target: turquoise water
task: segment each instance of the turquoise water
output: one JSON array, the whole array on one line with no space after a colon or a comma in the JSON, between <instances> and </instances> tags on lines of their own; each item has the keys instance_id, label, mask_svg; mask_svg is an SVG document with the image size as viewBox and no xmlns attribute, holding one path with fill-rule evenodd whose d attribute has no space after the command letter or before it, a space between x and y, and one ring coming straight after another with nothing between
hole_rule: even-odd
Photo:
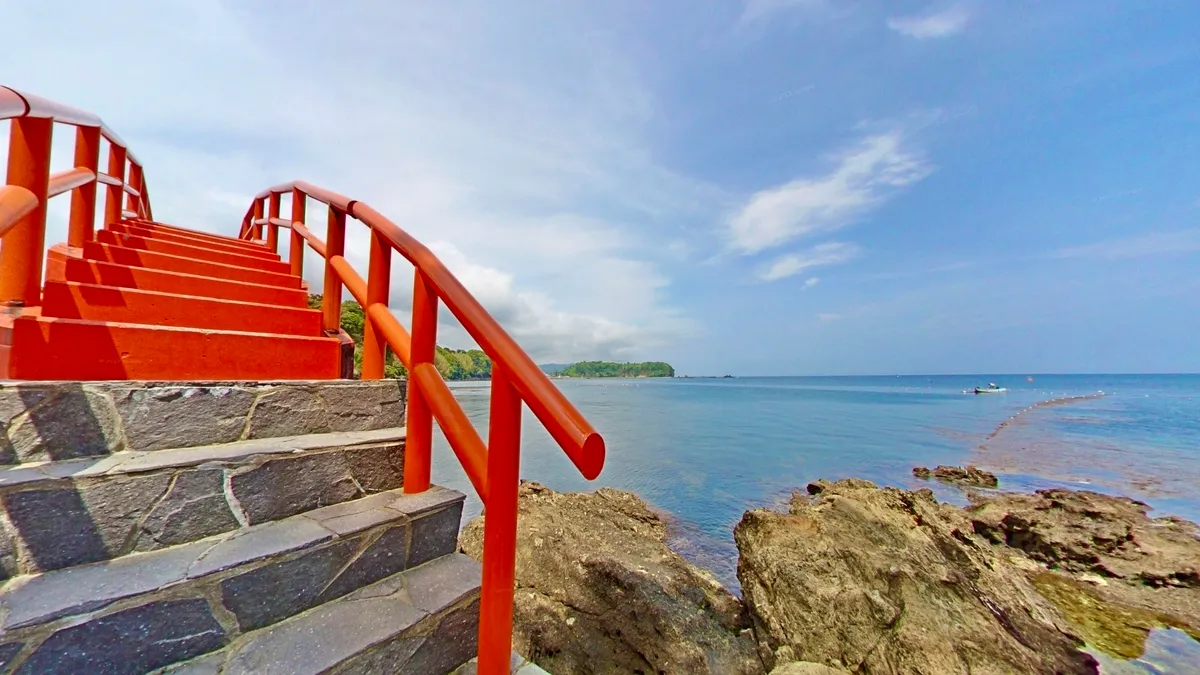
<instances>
[{"instance_id":1,"label":"turquoise water","mask_svg":"<svg viewBox=\"0 0 1200 675\"><path fill-rule=\"evenodd\" d=\"M972 462L1000 473L1001 489L1024 490L1050 486L1082 487L1140 498L1160 512L1200 521L1200 375L983 376L807 377L648 380L644 379L557 380L557 384L605 437L609 453L603 474L594 482L585 481L529 413L524 424L522 475L560 490L585 490L608 486L633 491L673 517L676 543L689 558L714 572L724 583L736 588L736 555L730 532L745 510L780 503L793 491L818 478L862 477L886 485L934 488L940 498L962 503L957 489L912 478L912 466ZM468 493L467 516L478 514L480 506L454 457L438 434L433 480ZM481 433L486 433L488 383L456 384L454 392ZM1105 397L1020 412L1037 402L1098 393ZM1005 394L963 395L962 391L991 381L1009 389ZM1018 417L988 440L1003 422Z\"/></svg>"}]
</instances>

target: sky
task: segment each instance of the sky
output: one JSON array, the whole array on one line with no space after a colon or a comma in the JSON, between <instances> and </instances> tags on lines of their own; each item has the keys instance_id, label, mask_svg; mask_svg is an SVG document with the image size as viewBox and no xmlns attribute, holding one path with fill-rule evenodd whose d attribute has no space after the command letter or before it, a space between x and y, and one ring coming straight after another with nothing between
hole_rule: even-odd
<instances>
[{"instance_id":1,"label":"sky","mask_svg":"<svg viewBox=\"0 0 1200 675\"><path fill-rule=\"evenodd\" d=\"M157 218L169 223L233 235L255 192L299 178L365 201L428 245L539 363L593 359L669 361L680 374L737 375L1200 371L1200 27L1200 6L1190 0L942 2L880 0L566 1L229 0L50 3L39 0L0 0L2 83L96 113L118 132L144 164ZM392 306L405 324L411 301L411 265L394 264ZM350 226L347 257L365 274L367 231ZM445 310L439 341L453 347L474 346ZM66 199L53 202L47 240L65 240ZM59 128L54 168L70 166L72 132ZM309 252L305 276L319 289L322 262ZM324 212L310 203L308 220L323 233Z\"/></svg>"}]
</instances>

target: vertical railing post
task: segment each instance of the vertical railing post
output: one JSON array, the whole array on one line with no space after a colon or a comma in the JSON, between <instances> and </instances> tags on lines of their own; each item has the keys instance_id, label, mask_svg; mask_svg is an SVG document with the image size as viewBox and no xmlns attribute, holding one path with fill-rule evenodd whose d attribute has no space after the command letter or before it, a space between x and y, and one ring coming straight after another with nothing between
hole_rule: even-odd
<instances>
[{"instance_id":1,"label":"vertical railing post","mask_svg":"<svg viewBox=\"0 0 1200 675\"><path fill-rule=\"evenodd\" d=\"M485 508L481 598L480 602L478 675L507 675L510 665L517 528L520 451L521 400L503 367L494 362L492 372L487 465L488 495Z\"/></svg>"},{"instance_id":2,"label":"vertical railing post","mask_svg":"<svg viewBox=\"0 0 1200 675\"><path fill-rule=\"evenodd\" d=\"M97 189L98 181L92 181L77 188L72 192L70 206L70 215L67 244L72 247L82 247L85 242L92 240L94 236ZM74 157L74 166L87 168L94 173L98 172L101 132L99 127L77 127Z\"/></svg>"},{"instance_id":3,"label":"vertical railing post","mask_svg":"<svg viewBox=\"0 0 1200 675\"><path fill-rule=\"evenodd\" d=\"M145 177L143 172L142 179L142 184L141 188L142 194L142 217L147 220L153 221L153 215Z\"/></svg>"},{"instance_id":4,"label":"vertical railing post","mask_svg":"<svg viewBox=\"0 0 1200 675\"><path fill-rule=\"evenodd\" d=\"M296 230L292 228L290 238L289 253L290 273L297 277L303 277L303 264L305 240ZM293 188L291 204L291 222L304 224L306 216L306 205L307 195L297 188Z\"/></svg>"},{"instance_id":5,"label":"vertical railing post","mask_svg":"<svg viewBox=\"0 0 1200 675\"><path fill-rule=\"evenodd\" d=\"M41 118L14 118L11 122L6 184L27 188L39 200L36 208L20 220L3 238L0 248L0 305L33 307L39 305L45 225L53 124L52 120Z\"/></svg>"},{"instance_id":6,"label":"vertical railing post","mask_svg":"<svg viewBox=\"0 0 1200 675\"><path fill-rule=\"evenodd\" d=\"M368 311L374 304L381 303L386 306L389 300L392 252L390 242L377 232L372 230L371 237L367 294L366 299L367 304L364 308L364 330L361 377L365 380L381 380L385 375L386 341L379 333Z\"/></svg>"},{"instance_id":7,"label":"vertical railing post","mask_svg":"<svg viewBox=\"0 0 1200 675\"><path fill-rule=\"evenodd\" d=\"M107 174L118 180L119 184L107 186L103 227L120 221L122 217L121 213L125 194L123 184L125 177L125 172L127 152L124 148L110 142Z\"/></svg>"},{"instance_id":8,"label":"vertical railing post","mask_svg":"<svg viewBox=\"0 0 1200 675\"><path fill-rule=\"evenodd\" d=\"M324 331L336 334L340 327L342 284L340 277L330 261L336 256L344 256L346 214L331 205L329 211L326 245L326 257L322 303L323 320L322 325Z\"/></svg>"},{"instance_id":9,"label":"vertical railing post","mask_svg":"<svg viewBox=\"0 0 1200 675\"><path fill-rule=\"evenodd\" d=\"M273 252L278 252L278 233L279 227L276 223L268 222L267 227L267 248ZM280 215L281 199L282 193L271 192L269 198L268 219L277 219Z\"/></svg>"},{"instance_id":10,"label":"vertical railing post","mask_svg":"<svg viewBox=\"0 0 1200 675\"><path fill-rule=\"evenodd\" d=\"M432 412L419 385L410 371L407 385L406 440L403 487L406 493L420 493L428 489L430 484L432 433ZM427 364L432 367L435 354L438 300L434 290L423 272L419 268L415 271L411 334L410 365L413 370Z\"/></svg>"},{"instance_id":11,"label":"vertical railing post","mask_svg":"<svg viewBox=\"0 0 1200 675\"><path fill-rule=\"evenodd\" d=\"M263 217L265 200L256 197L253 204L253 209L251 225L251 238L254 240L262 240L262 229L258 222Z\"/></svg>"},{"instance_id":12,"label":"vertical railing post","mask_svg":"<svg viewBox=\"0 0 1200 675\"><path fill-rule=\"evenodd\" d=\"M140 205L142 185L142 167L136 163L130 162L127 182L131 188L138 192L138 197L127 193L126 210L140 215Z\"/></svg>"}]
</instances>

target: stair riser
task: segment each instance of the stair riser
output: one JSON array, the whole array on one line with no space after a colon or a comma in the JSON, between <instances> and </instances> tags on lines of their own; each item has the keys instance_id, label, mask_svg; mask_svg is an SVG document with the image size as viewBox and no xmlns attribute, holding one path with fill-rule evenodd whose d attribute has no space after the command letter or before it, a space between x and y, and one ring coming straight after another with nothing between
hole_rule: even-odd
<instances>
[{"instance_id":1,"label":"stair riser","mask_svg":"<svg viewBox=\"0 0 1200 675\"><path fill-rule=\"evenodd\" d=\"M224 239L220 240L184 233L180 231L163 229L137 222L122 222L109 224L105 229L110 231L136 235L193 246L197 246L278 261L281 259L278 253L272 252L262 246L248 241Z\"/></svg>"},{"instance_id":2,"label":"stair riser","mask_svg":"<svg viewBox=\"0 0 1200 675\"><path fill-rule=\"evenodd\" d=\"M191 295L301 308L307 308L307 294L302 290L230 281L208 277L184 275L161 270L67 257L52 249L47 257L46 279L57 281L68 281Z\"/></svg>"},{"instance_id":3,"label":"stair riser","mask_svg":"<svg viewBox=\"0 0 1200 675\"><path fill-rule=\"evenodd\" d=\"M221 330L274 333L303 336L321 336L321 316L320 311L261 304L243 304L203 297L150 292L134 289L86 284L47 281L43 290L43 316L168 326L184 326Z\"/></svg>"},{"instance_id":4,"label":"stair riser","mask_svg":"<svg viewBox=\"0 0 1200 675\"><path fill-rule=\"evenodd\" d=\"M403 443L244 458L240 461L211 461L202 467L180 466L136 473L37 481L0 489L0 512L17 535L9 542L7 533L0 533L0 548L16 553L12 558L0 559L0 579L108 560L134 552L150 551L186 543L239 528L242 522L251 525L292 516L322 506L343 503L378 492L396 489L403 484Z\"/></svg>"},{"instance_id":5,"label":"stair riser","mask_svg":"<svg viewBox=\"0 0 1200 675\"><path fill-rule=\"evenodd\" d=\"M215 278L264 285L295 289L300 289L300 279L286 274L266 272L252 269L209 262L184 257L146 251L141 251L91 242L87 242L83 247L83 257L86 259L112 263Z\"/></svg>"},{"instance_id":6,"label":"stair riser","mask_svg":"<svg viewBox=\"0 0 1200 675\"><path fill-rule=\"evenodd\" d=\"M146 251L253 269L278 274L290 274L290 268L288 263L226 252L174 242L110 231L100 231L95 234L99 243L140 251Z\"/></svg>"},{"instance_id":7,"label":"stair riser","mask_svg":"<svg viewBox=\"0 0 1200 675\"><path fill-rule=\"evenodd\" d=\"M251 246L263 249L262 244L255 244L247 240L219 235L175 226L159 222L146 221L138 219L132 219L122 222L127 222L161 231L179 234L221 243Z\"/></svg>"},{"instance_id":8,"label":"stair riser","mask_svg":"<svg viewBox=\"0 0 1200 675\"><path fill-rule=\"evenodd\" d=\"M21 663L16 672L43 673L107 672L116 663L126 667L112 672L144 672L220 649L243 634L261 629L406 571L419 575L425 562L413 557L414 544L424 540L437 553L431 560L454 553L457 530L440 531L435 542L424 528L426 519L454 520L461 513L461 495L428 511L406 514L393 492L364 499L366 511L355 501L221 538L216 537L163 551L36 577L2 596L4 629L0 634L0 654L19 649L13 663ZM470 591L451 607L473 607Z\"/></svg>"},{"instance_id":9,"label":"stair riser","mask_svg":"<svg viewBox=\"0 0 1200 675\"><path fill-rule=\"evenodd\" d=\"M160 328L23 317L13 323L8 373L10 379L49 380L124 380L134 379L172 381L337 379L340 374L340 343L334 338L310 338L261 334L208 332L200 329Z\"/></svg>"}]
</instances>

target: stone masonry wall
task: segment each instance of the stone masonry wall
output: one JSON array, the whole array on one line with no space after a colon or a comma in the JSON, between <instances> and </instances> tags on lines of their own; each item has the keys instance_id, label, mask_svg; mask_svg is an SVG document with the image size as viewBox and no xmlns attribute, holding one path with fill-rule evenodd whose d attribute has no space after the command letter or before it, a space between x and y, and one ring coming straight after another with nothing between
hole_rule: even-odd
<instances>
[{"instance_id":1,"label":"stone masonry wall","mask_svg":"<svg viewBox=\"0 0 1200 675\"><path fill-rule=\"evenodd\" d=\"M0 383L0 465L101 456L120 451L148 451L225 443L239 440L346 431L365 431L404 426L407 383L399 380L257 383L200 383L100 382Z\"/></svg>"}]
</instances>

